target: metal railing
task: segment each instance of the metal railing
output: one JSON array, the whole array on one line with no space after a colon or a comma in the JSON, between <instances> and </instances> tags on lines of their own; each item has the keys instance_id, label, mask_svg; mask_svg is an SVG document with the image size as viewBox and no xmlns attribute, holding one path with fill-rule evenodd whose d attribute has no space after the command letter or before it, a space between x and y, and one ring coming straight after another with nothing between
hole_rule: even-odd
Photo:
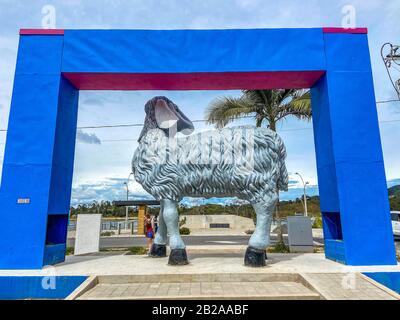
<instances>
[{"instance_id":1,"label":"metal railing","mask_svg":"<svg viewBox=\"0 0 400 320\"><path fill-rule=\"evenodd\" d=\"M128 225L126 227L126 223L125 221L115 220L102 220L101 225L101 231L117 231L125 229L132 229L132 227L135 231L137 228L138 223L137 219L133 219L128 221ZM76 220L70 220L68 227L68 231L76 231Z\"/></svg>"}]
</instances>

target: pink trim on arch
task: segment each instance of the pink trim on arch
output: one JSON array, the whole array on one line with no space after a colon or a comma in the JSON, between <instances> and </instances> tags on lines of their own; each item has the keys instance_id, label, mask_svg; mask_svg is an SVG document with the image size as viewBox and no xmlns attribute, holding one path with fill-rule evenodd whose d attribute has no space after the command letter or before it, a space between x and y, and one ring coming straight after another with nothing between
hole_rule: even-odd
<instances>
[{"instance_id":1,"label":"pink trim on arch","mask_svg":"<svg viewBox=\"0 0 400 320\"><path fill-rule=\"evenodd\" d=\"M64 29L20 29L20 35L64 35Z\"/></svg>"},{"instance_id":2,"label":"pink trim on arch","mask_svg":"<svg viewBox=\"0 0 400 320\"><path fill-rule=\"evenodd\" d=\"M223 90L246 89L268 89L291 88L311 88L326 71L315 70L317 71L295 71L273 72L213 72L191 73L72 73L64 72L63 75L67 79L78 89L83 90Z\"/></svg>"},{"instance_id":3,"label":"pink trim on arch","mask_svg":"<svg viewBox=\"0 0 400 320\"><path fill-rule=\"evenodd\" d=\"M323 29L323 33L339 33L358 34L366 34L368 33L368 29L366 28L346 28L330 27L326 27L324 28Z\"/></svg>"}]
</instances>

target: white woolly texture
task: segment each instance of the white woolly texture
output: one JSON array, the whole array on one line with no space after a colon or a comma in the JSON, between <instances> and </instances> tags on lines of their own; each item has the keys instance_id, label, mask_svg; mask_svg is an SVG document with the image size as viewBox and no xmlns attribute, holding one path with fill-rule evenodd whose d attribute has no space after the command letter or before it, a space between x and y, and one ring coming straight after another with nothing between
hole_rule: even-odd
<instances>
[{"instance_id":1,"label":"white woolly texture","mask_svg":"<svg viewBox=\"0 0 400 320\"><path fill-rule=\"evenodd\" d=\"M144 189L158 200L167 199L179 202L184 196L197 197L236 197L247 200L251 203L259 203L270 194L275 194L278 190L287 190L288 176L285 164L286 152L282 139L274 132L268 129L245 126L213 130L191 135L183 138L169 137L164 131L153 125L150 129L144 131L132 161L132 168L136 181L140 183ZM151 119L146 119L146 123L156 123ZM151 111L146 117L152 117Z\"/></svg>"}]
</instances>

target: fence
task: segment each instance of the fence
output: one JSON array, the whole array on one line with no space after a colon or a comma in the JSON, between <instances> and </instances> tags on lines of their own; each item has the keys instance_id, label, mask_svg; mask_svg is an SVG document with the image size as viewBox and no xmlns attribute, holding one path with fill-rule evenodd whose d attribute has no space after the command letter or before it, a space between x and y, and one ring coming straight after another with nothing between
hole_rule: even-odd
<instances>
[{"instance_id":1,"label":"fence","mask_svg":"<svg viewBox=\"0 0 400 320\"><path fill-rule=\"evenodd\" d=\"M102 220L101 225L101 231L116 231L124 229L132 229L137 230L137 228L138 224L137 219L130 219L128 222L127 228L125 220ZM76 220L70 220L69 223L68 227L68 231L76 231Z\"/></svg>"}]
</instances>

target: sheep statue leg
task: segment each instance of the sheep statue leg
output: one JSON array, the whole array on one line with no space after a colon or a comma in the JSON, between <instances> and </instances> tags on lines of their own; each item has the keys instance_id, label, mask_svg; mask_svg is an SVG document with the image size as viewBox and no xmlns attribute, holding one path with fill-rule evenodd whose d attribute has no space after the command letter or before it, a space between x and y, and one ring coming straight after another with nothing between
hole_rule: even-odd
<instances>
[{"instance_id":1,"label":"sheep statue leg","mask_svg":"<svg viewBox=\"0 0 400 320\"><path fill-rule=\"evenodd\" d=\"M186 252L185 245L180 235L179 230L179 218L177 208L178 202L166 199L164 199L161 201L163 208L163 216L170 238L169 242L171 250L169 258L168 264L173 265L184 265L188 264L187 254Z\"/></svg>"},{"instance_id":2,"label":"sheep statue leg","mask_svg":"<svg viewBox=\"0 0 400 320\"><path fill-rule=\"evenodd\" d=\"M277 193L271 193L260 201L252 205L257 215L257 219L255 231L251 237L249 241L249 245L246 251L245 258L244 262L246 266L255 267L262 267L266 265L266 249L269 244L270 238L270 231L273 213L278 199Z\"/></svg>"},{"instance_id":3,"label":"sheep statue leg","mask_svg":"<svg viewBox=\"0 0 400 320\"><path fill-rule=\"evenodd\" d=\"M164 220L163 207L162 203L161 202L160 209L160 213L158 219L158 227L157 232L155 236L154 242L151 249L150 254L153 257L166 257L166 253L167 235L167 228Z\"/></svg>"}]
</instances>

